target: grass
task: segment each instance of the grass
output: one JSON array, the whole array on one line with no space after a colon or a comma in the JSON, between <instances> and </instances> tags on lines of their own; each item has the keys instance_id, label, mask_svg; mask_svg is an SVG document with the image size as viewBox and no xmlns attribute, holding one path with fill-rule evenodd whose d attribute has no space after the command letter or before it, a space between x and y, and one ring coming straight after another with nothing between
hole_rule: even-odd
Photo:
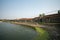
<instances>
[{"instance_id":1,"label":"grass","mask_svg":"<svg viewBox=\"0 0 60 40\"><path fill-rule=\"evenodd\" d=\"M49 39L49 35L47 31L41 28L37 27L35 27L35 28L38 33L37 38L36 36L35 40L48 40Z\"/></svg>"}]
</instances>

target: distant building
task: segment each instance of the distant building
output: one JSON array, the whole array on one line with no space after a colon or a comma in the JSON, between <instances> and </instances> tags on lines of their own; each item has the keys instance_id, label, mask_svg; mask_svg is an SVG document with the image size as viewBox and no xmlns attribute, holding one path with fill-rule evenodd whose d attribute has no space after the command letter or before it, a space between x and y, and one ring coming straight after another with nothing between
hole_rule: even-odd
<instances>
[{"instance_id":1,"label":"distant building","mask_svg":"<svg viewBox=\"0 0 60 40\"><path fill-rule=\"evenodd\" d=\"M49 15L44 15L43 17L39 16L41 17L29 18L24 18L13 20L10 21L22 22L30 22L35 23L33 22L40 23L60 23L60 11L59 9L58 13Z\"/></svg>"},{"instance_id":2,"label":"distant building","mask_svg":"<svg viewBox=\"0 0 60 40\"><path fill-rule=\"evenodd\" d=\"M34 18L22 18L16 21L23 22L32 22L32 19Z\"/></svg>"},{"instance_id":3,"label":"distant building","mask_svg":"<svg viewBox=\"0 0 60 40\"><path fill-rule=\"evenodd\" d=\"M42 17L35 17L33 20L33 21L38 23L42 22L47 23L60 23L60 9L57 14L46 15Z\"/></svg>"},{"instance_id":4,"label":"distant building","mask_svg":"<svg viewBox=\"0 0 60 40\"><path fill-rule=\"evenodd\" d=\"M60 14L53 14L51 15L47 15L42 18L43 22L50 23L60 23Z\"/></svg>"},{"instance_id":5,"label":"distant building","mask_svg":"<svg viewBox=\"0 0 60 40\"><path fill-rule=\"evenodd\" d=\"M41 22L40 18L41 20L41 17L35 17L34 19L33 17L33 22L37 22L37 23Z\"/></svg>"}]
</instances>

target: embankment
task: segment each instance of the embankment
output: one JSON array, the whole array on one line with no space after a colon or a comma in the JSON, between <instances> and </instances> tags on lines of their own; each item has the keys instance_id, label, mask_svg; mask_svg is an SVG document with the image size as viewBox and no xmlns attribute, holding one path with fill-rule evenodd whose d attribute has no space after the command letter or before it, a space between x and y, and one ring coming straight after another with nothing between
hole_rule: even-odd
<instances>
[{"instance_id":1,"label":"embankment","mask_svg":"<svg viewBox=\"0 0 60 40\"><path fill-rule=\"evenodd\" d=\"M42 25L40 25L35 23L35 24L34 23L19 23L19 22L14 22L15 24L20 24L20 25L29 26L38 32L39 34L37 37L38 40L40 39L41 40L43 39L44 40L43 38L47 37L47 36L49 37L49 40L60 40L60 24L55 24L54 22L52 25L51 23L42 24ZM44 31L41 31L41 29L40 28L42 28L42 30L44 30ZM39 35L41 35L40 37ZM43 35L42 32L43 32ZM46 35L48 35L46 36ZM42 37L42 39L41 38ZM44 32L45 31L45 32ZM46 34L45 34L46 33ZM47 39L46 40L47 40Z\"/></svg>"},{"instance_id":2,"label":"embankment","mask_svg":"<svg viewBox=\"0 0 60 40\"><path fill-rule=\"evenodd\" d=\"M17 24L27 26L29 26L38 32L38 35L36 36L37 37L32 40L49 40L50 36L49 38L49 33L45 30L42 28L44 27L40 28L40 25L37 24L25 23L13 22L13 24Z\"/></svg>"},{"instance_id":3,"label":"embankment","mask_svg":"<svg viewBox=\"0 0 60 40\"><path fill-rule=\"evenodd\" d=\"M47 30L50 36L50 39L53 40L60 40L60 24L58 23L50 23L46 24L43 25L47 26L45 28L45 30Z\"/></svg>"}]
</instances>

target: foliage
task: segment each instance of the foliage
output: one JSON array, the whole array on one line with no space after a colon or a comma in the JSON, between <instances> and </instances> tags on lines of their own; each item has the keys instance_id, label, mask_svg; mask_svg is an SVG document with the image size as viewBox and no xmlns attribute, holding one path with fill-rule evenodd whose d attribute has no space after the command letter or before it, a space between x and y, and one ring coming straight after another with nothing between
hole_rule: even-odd
<instances>
[{"instance_id":1,"label":"foliage","mask_svg":"<svg viewBox=\"0 0 60 40\"><path fill-rule=\"evenodd\" d=\"M43 13L38 16L41 17L45 16L45 13Z\"/></svg>"},{"instance_id":2,"label":"foliage","mask_svg":"<svg viewBox=\"0 0 60 40\"><path fill-rule=\"evenodd\" d=\"M49 39L49 35L47 31L43 30L42 28L36 27L35 26L37 33L38 31L38 34L36 38L34 39L37 40L48 40Z\"/></svg>"}]
</instances>

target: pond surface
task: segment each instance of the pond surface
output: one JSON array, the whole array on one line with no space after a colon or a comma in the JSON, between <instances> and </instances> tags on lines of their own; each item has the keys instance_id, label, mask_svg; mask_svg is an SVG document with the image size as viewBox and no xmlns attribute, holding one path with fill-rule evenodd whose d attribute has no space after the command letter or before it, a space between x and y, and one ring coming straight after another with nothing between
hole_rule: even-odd
<instances>
[{"instance_id":1,"label":"pond surface","mask_svg":"<svg viewBox=\"0 0 60 40\"><path fill-rule=\"evenodd\" d=\"M13 24L2 22L0 22L0 40L32 40L36 37L37 33L34 29L24 26Z\"/></svg>"}]
</instances>

